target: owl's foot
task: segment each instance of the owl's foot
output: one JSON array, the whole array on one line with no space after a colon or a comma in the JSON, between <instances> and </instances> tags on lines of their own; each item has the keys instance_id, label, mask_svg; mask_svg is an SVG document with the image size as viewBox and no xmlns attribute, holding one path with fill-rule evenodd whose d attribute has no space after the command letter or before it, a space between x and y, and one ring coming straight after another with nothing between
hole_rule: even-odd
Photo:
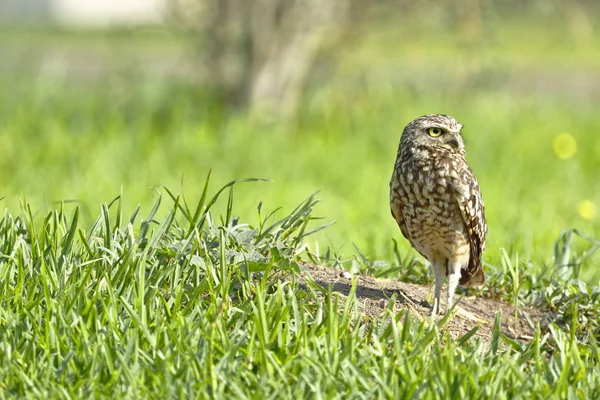
<instances>
[{"instance_id":1,"label":"owl's foot","mask_svg":"<svg viewBox=\"0 0 600 400\"><path fill-rule=\"evenodd\" d=\"M428 301L424 300L420 303L420 304L425 307L430 308L431 310L428 314L428 316L432 316L430 315L436 316L441 315L445 315L446 312L442 309L441 303L437 301L434 298L434 303L432 306Z\"/></svg>"}]
</instances>

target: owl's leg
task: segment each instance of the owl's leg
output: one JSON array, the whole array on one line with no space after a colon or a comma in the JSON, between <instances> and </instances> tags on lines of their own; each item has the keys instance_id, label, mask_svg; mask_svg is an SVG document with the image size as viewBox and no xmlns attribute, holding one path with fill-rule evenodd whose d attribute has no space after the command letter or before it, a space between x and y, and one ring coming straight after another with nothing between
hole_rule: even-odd
<instances>
[{"instance_id":1,"label":"owl's leg","mask_svg":"<svg viewBox=\"0 0 600 400\"><path fill-rule=\"evenodd\" d=\"M435 287L434 294L435 292L434 304L432 312L432 315L436 316L440 312L441 308L441 291L443 283L443 279L445 274L445 269L442 264L433 264L433 267L435 279Z\"/></svg>"},{"instance_id":2,"label":"owl's leg","mask_svg":"<svg viewBox=\"0 0 600 400\"><path fill-rule=\"evenodd\" d=\"M459 280L461 276L461 265L457 263L453 263L449 262L448 265L448 288L446 309L449 310L453 305L453 299Z\"/></svg>"}]
</instances>

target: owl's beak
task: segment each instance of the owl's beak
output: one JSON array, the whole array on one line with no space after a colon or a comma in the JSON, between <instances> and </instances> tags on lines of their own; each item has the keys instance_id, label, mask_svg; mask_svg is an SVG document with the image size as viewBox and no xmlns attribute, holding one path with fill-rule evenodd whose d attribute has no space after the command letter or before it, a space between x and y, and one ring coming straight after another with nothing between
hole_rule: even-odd
<instances>
[{"instance_id":1,"label":"owl's beak","mask_svg":"<svg viewBox=\"0 0 600 400\"><path fill-rule=\"evenodd\" d=\"M453 134L452 134L449 139L447 139L446 143L452 147L456 149L457 149L460 147L460 143L458 138L457 135Z\"/></svg>"}]
</instances>

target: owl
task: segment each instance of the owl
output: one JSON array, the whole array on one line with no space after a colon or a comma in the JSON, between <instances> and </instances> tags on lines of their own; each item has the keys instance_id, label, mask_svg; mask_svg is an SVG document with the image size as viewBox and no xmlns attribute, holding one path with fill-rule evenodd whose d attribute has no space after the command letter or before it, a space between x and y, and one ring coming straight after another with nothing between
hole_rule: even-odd
<instances>
[{"instance_id":1,"label":"owl","mask_svg":"<svg viewBox=\"0 0 600 400\"><path fill-rule=\"evenodd\" d=\"M441 310L441 290L445 275L448 281L446 309L451 307L457 285L476 286L486 282L482 266L482 254L485 250L485 240L487 229L483 200L477 180L467 163L464 143L461 133L462 125L451 116L440 114L431 114L417 118L408 124L403 131L390 184L390 205L392 214L398 224L403 235L418 252L430 262L435 278L435 298L432 314L437 315Z\"/></svg>"}]
</instances>

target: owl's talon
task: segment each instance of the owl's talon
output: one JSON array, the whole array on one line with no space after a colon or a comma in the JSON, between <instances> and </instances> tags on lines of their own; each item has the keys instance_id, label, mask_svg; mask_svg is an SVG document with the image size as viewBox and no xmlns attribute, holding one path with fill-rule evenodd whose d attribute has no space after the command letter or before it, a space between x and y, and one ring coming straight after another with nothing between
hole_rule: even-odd
<instances>
[{"instance_id":1,"label":"owl's talon","mask_svg":"<svg viewBox=\"0 0 600 400\"><path fill-rule=\"evenodd\" d=\"M420 302L419 305L426 308L433 309L433 305L426 300L424 300Z\"/></svg>"}]
</instances>

